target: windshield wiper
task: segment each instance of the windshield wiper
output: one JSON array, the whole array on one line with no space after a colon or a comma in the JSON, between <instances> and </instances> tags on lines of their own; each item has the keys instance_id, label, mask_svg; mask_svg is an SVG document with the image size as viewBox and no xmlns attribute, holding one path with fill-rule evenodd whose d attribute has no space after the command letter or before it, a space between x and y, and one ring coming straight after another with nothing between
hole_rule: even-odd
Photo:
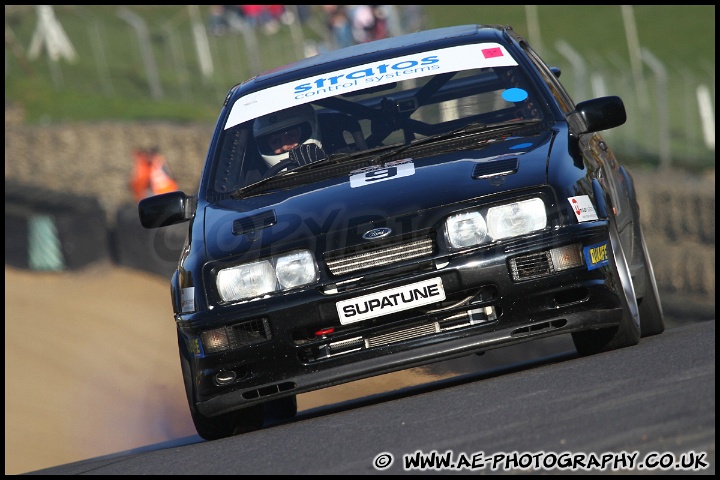
<instances>
[{"instance_id":1,"label":"windshield wiper","mask_svg":"<svg viewBox=\"0 0 720 480\"><path fill-rule=\"evenodd\" d=\"M302 165L294 169L285 171L243 187L237 189L229 195L234 199L238 199L267 191L273 188L268 188L268 184L277 184L281 186L304 183L312 181L312 176L302 175L295 175L320 167L324 167L340 163L346 164L343 172L359 159L363 160L379 150L382 152L369 161L368 165L376 165L407 150L429 143L438 142L460 136L469 135L497 130L510 130L536 124L542 121L538 119L528 119L526 120L513 120L488 124L478 123L472 123L451 131L418 139L406 144L395 146L384 146L360 152L334 154L320 160Z\"/></svg>"},{"instance_id":2,"label":"windshield wiper","mask_svg":"<svg viewBox=\"0 0 720 480\"><path fill-rule=\"evenodd\" d=\"M308 181L312 181L312 177L305 175L294 176L289 174L305 173L310 170L320 167L325 167L341 163L344 164L349 168L359 160L363 160L372 155L379 150L383 151L389 148L398 148L394 146L381 146L372 149L349 153L348 152L336 153L320 160L302 165L291 170L281 172L270 177L264 178L256 182L234 190L230 195L232 199L238 199L253 195L257 192L262 193L273 188L268 188L267 184L273 184L286 185L290 183L295 183L300 184Z\"/></svg>"},{"instance_id":3,"label":"windshield wiper","mask_svg":"<svg viewBox=\"0 0 720 480\"><path fill-rule=\"evenodd\" d=\"M258 181L242 187L236 189L230 193L230 197L234 199L239 199L249 195L250 193L259 189L266 184L273 180L283 176L290 173L286 171L280 173L273 176L264 178Z\"/></svg>"},{"instance_id":4,"label":"windshield wiper","mask_svg":"<svg viewBox=\"0 0 720 480\"><path fill-rule=\"evenodd\" d=\"M407 144L402 145L390 151L384 153L373 159L373 164L378 164L409 149L412 149L429 143L438 142L460 136L485 132L490 132L496 130L510 130L540 123L541 119L523 119L519 120L512 120L487 124L481 123L471 123L452 131L434 135L415 140Z\"/></svg>"},{"instance_id":5,"label":"windshield wiper","mask_svg":"<svg viewBox=\"0 0 720 480\"><path fill-rule=\"evenodd\" d=\"M305 164L291 170L293 172L303 172L320 167L338 163L351 161L371 156L374 152L387 150L389 148L394 148L391 144L390 146L384 146L376 147L371 149L354 152L344 152L332 154L328 157L317 161Z\"/></svg>"}]
</instances>

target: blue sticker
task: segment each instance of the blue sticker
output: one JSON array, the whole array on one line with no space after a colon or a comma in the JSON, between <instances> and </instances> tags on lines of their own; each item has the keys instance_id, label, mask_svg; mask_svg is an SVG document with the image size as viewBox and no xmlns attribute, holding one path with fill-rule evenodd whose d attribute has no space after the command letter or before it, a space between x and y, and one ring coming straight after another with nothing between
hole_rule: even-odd
<instances>
[{"instance_id":1,"label":"blue sticker","mask_svg":"<svg viewBox=\"0 0 720 480\"><path fill-rule=\"evenodd\" d=\"M526 148L532 147L532 143L520 143L522 144L517 144L510 147L508 148L511 150L517 149Z\"/></svg>"},{"instance_id":2,"label":"blue sticker","mask_svg":"<svg viewBox=\"0 0 720 480\"><path fill-rule=\"evenodd\" d=\"M502 98L509 102L519 102L523 101L528 98L528 94L526 90L518 88L512 88L505 90L502 94Z\"/></svg>"},{"instance_id":3,"label":"blue sticker","mask_svg":"<svg viewBox=\"0 0 720 480\"><path fill-rule=\"evenodd\" d=\"M584 247L583 252L589 270L591 270L609 264L607 253L607 242L602 243L596 244L590 246Z\"/></svg>"}]
</instances>

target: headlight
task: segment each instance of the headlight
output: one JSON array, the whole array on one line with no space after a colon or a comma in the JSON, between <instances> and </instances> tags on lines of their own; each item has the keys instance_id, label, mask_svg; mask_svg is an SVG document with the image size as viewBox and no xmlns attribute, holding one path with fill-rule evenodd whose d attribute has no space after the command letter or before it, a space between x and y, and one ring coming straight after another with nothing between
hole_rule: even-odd
<instances>
[{"instance_id":1,"label":"headlight","mask_svg":"<svg viewBox=\"0 0 720 480\"><path fill-rule=\"evenodd\" d=\"M476 211L471 211L454 215L448 218L445 225L445 231L446 237L450 245L454 248L461 248L476 245L484 242L487 235L487 227L485 221L480 213Z\"/></svg>"},{"instance_id":2,"label":"headlight","mask_svg":"<svg viewBox=\"0 0 720 480\"><path fill-rule=\"evenodd\" d=\"M547 217L544 204L540 198L534 198L528 200L490 208L487 213L487 220L489 235L495 240L522 235L545 228L547 224Z\"/></svg>"},{"instance_id":3,"label":"headlight","mask_svg":"<svg viewBox=\"0 0 720 480\"><path fill-rule=\"evenodd\" d=\"M545 228L547 224L547 217L544 203L539 197L526 200L492 207L486 210L467 211L448 217L445 223L445 236L450 247L455 249L470 247L497 240L522 235Z\"/></svg>"},{"instance_id":4,"label":"headlight","mask_svg":"<svg viewBox=\"0 0 720 480\"><path fill-rule=\"evenodd\" d=\"M261 261L224 269L219 271L217 277L217 285L221 298L225 301L235 300L259 296L274 291L277 283L273 268L269 261Z\"/></svg>"},{"instance_id":5,"label":"headlight","mask_svg":"<svg viewBox=\"0 0 720 480\"><path fill-rule=\"evenodd\" d=\"M236 301L260 296L274 292L294 288L315 282L318 277L318 269L311 252L304 250L298 250L260 261L240 265L223 269L218 272L216 278L216 283L219 294L223 301Z\"/></svg>"},{"instance_id":6,"label":"headlight","mask_svg":"<svg viewBox=\"0 0 720 480\"><path fill-rule=\"evenodd\" d=\"M312 254L308 251L303 250L291 253L277 258L276 267L276 276L281 287L287 289L311 283L317 280L317 269Z\"/></svg>"}]
</instances>

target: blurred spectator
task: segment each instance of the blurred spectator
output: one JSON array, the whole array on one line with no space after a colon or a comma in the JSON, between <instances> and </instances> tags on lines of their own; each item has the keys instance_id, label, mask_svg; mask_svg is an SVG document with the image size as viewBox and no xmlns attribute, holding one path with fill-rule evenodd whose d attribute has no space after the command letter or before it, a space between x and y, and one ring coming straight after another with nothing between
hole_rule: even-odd
<instances>
[{"instance_id":1,"label":"blurred spectator","mask_svg":"<svg viewBox=\"0 0 720 480\"><path fill-rule=\"evenodd\" d=\"M345 5L322 5L325 16L325 22L329 32L329 49L334 49L346 47L354 44L351 22Z\"/></svg>"},{"instance_id":2,"label":"blurred spectator","mask_svg":"<svg viewBox=\"0 0 720 480\"><path fill-rule=\"evenodd\" d=\"M260 27L267 33L272 35L279 30L281 22L287 24L294 21L294 15L289 12L284 5L211 5L208 17L208 25L211 35L222 35L228 31L235 33L241 32L247 27L253 28Z\"/></svg>"},{"instance_id":3,"label":"blurred spectator","mask_svg":"<svg viewBox=\"0 0 720 480\"><path fill-rule=\"evenodd\" d=\"M252 27L262 27L267 34L274 34L279 30L281 18L285 12L285 5L240 5L243 15Z\"/></svg>"},{"instance_id":4,"label":"blurred spectator","mask_svg":"<svg viewBox=\"0 0 720 480\"><path fill-rule=\"evenodd\" d=\"M384 5L354 5L348 10L351 21L353 38L356 43L364 43L389 37L387 13Z\"/></svg>"},{"instance_id":5,"label":"blurred spectator","mask_svg":"<svg viewBox=\"0 0 720 480\"><path fill-rule=\"evenodd\" d=\"M153 147L147 150L138 148L133 151L133 156L134 162L130 182L130 188L137 202L149 196L175 191L179 189L178 185L170 171L165 158L160 152L158 147Z\"/></svg>"},{"instance_id":6,"label":"blurred spectator","mask_svg":"<svg viewBox=\"0 0 720 480\"><path fill-rule=\"evenodd\" d=\"M320 5L327 30L326 45L318 47L312 54L316 54L320 52L395 36L405 33L403 26L405 13L400 11L396 5ZM414 19L416 10L410 10L410 20Z\"/></svg>"},{"instance_id":7,"label":"blurred spectator","mask_svg":"<svg viewBox=\"0 0 720 480\"><path fill-rule=\"evenodd\" d=\"M295 11L301 24L305 24L311 19L313 10L313 5L295 5Z\"/></svg>"},{"instance_id":8,"label":"blurred spectator","mask_svg":"<svg viewBox=\"0 0 720 480\"><path fill-rule=\"evenodd\" d=\"M371 10L373 17L373 26L371 32L371 40L377 40L387 38L390 36L389 23L389 6L385 5L371 5Z\"/></svg>"},{"instance_id":9,"label":"blurred spectator","mask_svg":"<svg viewBox=\"0 0 720 480\"><path fill-rule=\"evenodd\" d=\"M370 41L405 34L405 24L412 29L417 28L422 10L420 6L370 5L211 5L208 20L209 30L212 35L222 35L226 32L241 32L245 27L262 28L268 34L273 34L279 30L281 24L289 25L297 21L304 25L313 15L313 11L321 13L327 32L324 45L315 45L307 56L323 51L332 50Z\"/></svg>"},{"instance_id":10,"label":"blurred spectator","mask_svg":"<svg viewBox=\"0 0 720 480\"><path fill-rule=\"evenodd\" d=\"M246 20L243 12L239 5L210 5L210 10L208 20L209 30L212 35L220 36L228 32L237 33L242 31L246 25Z\"/></svg>"},{"instance_id":11,"label":"blurred spectator","mask_svg":"<svg viewBox=\"0 0 720 480\"><path fill-rule=\"evenodd\" d=\"M254 28L261 24L265 22L267 18L267 14L265 10L265 5L239 5L240 10L243 16L247 21L250 26Z\"/></svg>"},{"instance_id":12,"label":"blurred spectator","mask_svg":"<svg viewBox=\"0 0 720 480\"><path fill-rule=\"evenodd\" d=\"M402 21L397 5L379 5L378 8L380 12L379 15L385 19L387 27L387 37L393 37L398 36L407 32L403 28ZM399 8L404 8L407 6L400 6Z\"/></svg>"},{"instance_id":13,"label":"blurred spectator","mask_svg":"<svg viewBox=\"0 0 720 480\"><path fill-rule=\"evenodd\" d=\"M374 26L374 18L371 5L354 5L348 10L351 21L352 32L353 38L356 43L365 43L371 40L372 37L371 32Z\"/></svg>"},{"instance_id":14,"label":"blurred spectator","mask_svg":"<svg viewBox=\"0 0 720 480\"><path fill-rule=\"evenodd\" d=\"M208 20L209 31L211 35L219 36L225 34L228 28L228 23L226 17L226 10L224 5L210 5L210 8Z\"/></svg>"}]
</instances>

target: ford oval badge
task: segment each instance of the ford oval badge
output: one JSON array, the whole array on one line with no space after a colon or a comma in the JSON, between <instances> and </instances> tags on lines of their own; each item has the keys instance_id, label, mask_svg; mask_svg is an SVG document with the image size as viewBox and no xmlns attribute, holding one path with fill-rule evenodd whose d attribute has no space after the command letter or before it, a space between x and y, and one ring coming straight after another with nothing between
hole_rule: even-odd
<instances>
[{"instance_id":1,"label":"ford oval badge","mask_svg":"<svg viewBox=\"0 0 720 480\"><path fill-rule=\"evenodd\" d=\"M382 238L388 236L392 232L391 228L383 227L381 228L376 228L368 231L362 235L362 238L368 240L373 240Z\"/></svg>"}]
</instances>

